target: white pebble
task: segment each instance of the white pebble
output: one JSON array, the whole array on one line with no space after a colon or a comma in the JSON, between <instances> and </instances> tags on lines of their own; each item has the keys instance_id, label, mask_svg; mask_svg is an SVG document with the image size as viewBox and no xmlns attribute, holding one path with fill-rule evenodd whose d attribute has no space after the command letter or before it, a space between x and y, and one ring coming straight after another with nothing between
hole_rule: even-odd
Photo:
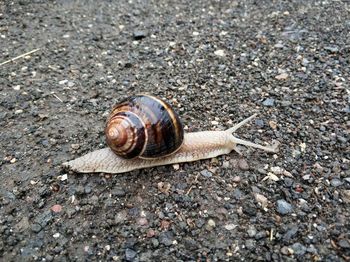
<instances>
[{"instance_id":1,"label":"white pebble","mask_svg":"<svg viewBox=\"0 0 350 262\"><path fill-rule=\"evenodd\" d=\"M280 74L276 76L275 75L275 79L280 80L284 80L288 78L290 76L286 73L282 73Z\"/></svg>"},{"instance_id":2,"label":"white pebble","mask_svg":"<svg viewBox=\"0 0 350 262\"><path fill-rule=\"evenodd\" d=\"M301 152L305 152L306 147L306 143L301 143L300 146Z\"/></svg>"},{"instance_id":3,"label":"white pebble","mask_svg":"<svg viewBox=\"0 0 350 262\"><path fill-rule=\"evenodd\" d=\"M78 144L71 144L71 148L75 150L79 149L80 147L80 145Z\"/></svg>"},{"instance_id":4,"label":"white pebble","mask_svg":"<svg viewBox=\"0 0 350 262\"><path fill-rule=\"evenodd\" d=\"M235 229L237 226L238 225L232 224L228 224L224 226L225 228L226 229L230 231L231 230Z\"/></svg>"},{"instance_id":5,"label":"white pebble","mask_svg":"<svg viewBox=\"0 0 350 262\"><path fill-rule=\"evenodd\" d=\"M264 195L256 193L255 196L255 200L259 203L260 203L263 208L267 207L268 201L268 200Z\"/></svg>"},{"instance_id":6,"label":"white pebble","mask_svg":"<svg viewBox=\"0 0 350 262\"><path fill-rule=\"evenodd\" d=\"M216 55L221 57L225 56L225 54L224 50L217 50L213 53Z\"/></svg>"},{"instance_id":7,"label":"white pebble","mask_svg":"<svg viewBox=\"0 0 350 262\"><path fill-rule=\"evenodd\" d=\"M64 85L64 84L68 83L68 80L66 79L64 80L62 80L58 82L60 85Z\"/></svg>"},{"instance_id":8,"label":"white pebble","mask_svg":"<svg viewBox=\"0 0 350 262\"><path fill-rule=\"evenodd\" d=\"M211 219L209 219L208 222L208 226L213 227L217 226L216 225L215 221Z\"/></svg>"},{"instance_id":9,"label":"white pebble","mask_svg":"<svg viewBox=\"0 0 350 262\"><path fill-rule=\"evenodd\" d=\"M273 181L277 182L275 181L279 181L279 179L276 175L271 172L268 172L267 176L266 176L261 180L263 181L268 180Z\"/></svg>"},{"instance_id":10,"label":"white pebble","mask_svg":"<svg viewBox=\"0 0 350 262\"><path fill-rule=\"evenodd\" d=\"M60 235L60 233L56 233L52 236L55 238L58 238Z\"/></svg>"},{"instance_id":11,"label":"white pebble","mask_svg":"<svg viewBox=\"0 0 350 262\"><path fill-rule=\"evenodd\" d=\"M30 180L30 184L33 185L37 184L39 182L32 180Z\"/></svg>"},{"instance_id":12,"label":"white pebble","mask_svg":"<svg viewBox=\"0 0 350 262\"><path fill-rule=\"evenodd\" d=\"M272 170L270 171L277 175L281 175L283 173L284 169L280 167L277 166L269 168Z\"/></svg>"}]
</instances>

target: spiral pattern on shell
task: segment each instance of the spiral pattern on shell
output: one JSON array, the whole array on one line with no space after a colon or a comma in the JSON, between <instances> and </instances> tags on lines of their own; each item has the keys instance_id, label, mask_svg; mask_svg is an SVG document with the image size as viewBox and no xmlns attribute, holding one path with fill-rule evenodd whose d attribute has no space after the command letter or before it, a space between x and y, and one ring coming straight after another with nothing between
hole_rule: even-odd
<instances>
[{"instance_id":1,"label":"spiral pattern on shell","mask_svg":"<svg viewBox=\"0 0 350 262\"><path fill-rule=\"evenodd\" d=\"M107 120L105 131L107 143L113 152L122 157L129 159L137 157L144 158L155 158L169 155L177 151L183 143L184 133L182 124L177 114L168 103L156 97L149 95L135 95L118 104L114 107Z\"/></svg>"}]
</instances>

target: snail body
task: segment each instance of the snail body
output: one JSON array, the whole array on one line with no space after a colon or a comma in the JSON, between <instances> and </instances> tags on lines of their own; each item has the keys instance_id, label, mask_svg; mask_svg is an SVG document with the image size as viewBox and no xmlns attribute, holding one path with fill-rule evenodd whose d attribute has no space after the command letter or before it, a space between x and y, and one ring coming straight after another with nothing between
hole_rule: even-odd
<instances>
[{"instance_id":1,"label":"snail body","mask_svg":"<svg viewBox=\"0 0 350 262\"><path fill-rule=\"evenodd\" d=\"M212 158L221 155L227 154L234 150L240 153L236 146L239 144L260 149L269 152L276 152L278 148L278 143L271 146L264 146L240 139L233 136L232 133L255 117L254 115L242 121L231 128L224 131L206 131L187 133L183 133L182 125L178 117L168 104L161 100L152 96L142 95L134 96L118 105L113 110L108 118L105 130L107 143L110 147L94 151L74 160L63 163L63 166L73 171L80 173L91 173L95 172L112 173L122 173L144 168L186 162L190 162L198 160ZM155 121L157 115L161 117L166 109L165 115L170 115L170 118L163 121ZM134 125L129 122L138 121L144 119L143 124L137 123ZM165 123L167 126L162 130L158 123ZM168 126L178 129L169 132ZM157 113L151 113L151 109L155 107ZM137 137L141 131L145 133ZM143 145L138 139L143 139ZM121 127L127 128L122 132ZM172 135L171 142L168 138ZM119 142L118 136L122 137ZM151 131L145 132L147 128ZM126 120L129 115L130 119Z\"/></svg>"}]
</instances>

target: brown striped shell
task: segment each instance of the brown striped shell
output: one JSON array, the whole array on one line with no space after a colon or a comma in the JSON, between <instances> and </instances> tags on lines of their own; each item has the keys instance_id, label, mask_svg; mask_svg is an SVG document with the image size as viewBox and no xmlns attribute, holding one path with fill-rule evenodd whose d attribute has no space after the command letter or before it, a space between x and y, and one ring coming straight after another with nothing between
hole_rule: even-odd
<instances>
[{"instance_id":1,"label":"brown striped shell","mask_svg":"<svg viewBox=\"0 0 350 262\"><path fill-rule=\"evenodd\" d=\"M169 155L177 151L183 143L184 133L181 121L176 113L168 103L154 96L141 94L132 96L114 107L107 120L105 131L107 143L114 153L121 157L129 159L137 157L149 159L156 158Z\"/></svg>"}]
</instances>

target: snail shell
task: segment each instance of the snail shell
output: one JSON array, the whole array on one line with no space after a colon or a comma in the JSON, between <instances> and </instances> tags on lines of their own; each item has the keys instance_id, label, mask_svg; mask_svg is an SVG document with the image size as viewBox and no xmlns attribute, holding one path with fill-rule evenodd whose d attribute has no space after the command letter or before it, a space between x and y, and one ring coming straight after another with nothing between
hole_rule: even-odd
<instances>
[{"instance_id":1,"label":"snail shell","mask_svg":"<svg viewBox=\"0 0 350 262\"><path fill-rule=\"evenodd\" d=\"M106 141L109 146L114 153L123 158L130 159L137 157L147 159L151 159L166 156L176 152L182 145L184 138L183 126L177 114L169 104L159 98L149 95L140 94L132 96L115 106L108 117L105 129Z\"/></svg>"}]
</instances>

